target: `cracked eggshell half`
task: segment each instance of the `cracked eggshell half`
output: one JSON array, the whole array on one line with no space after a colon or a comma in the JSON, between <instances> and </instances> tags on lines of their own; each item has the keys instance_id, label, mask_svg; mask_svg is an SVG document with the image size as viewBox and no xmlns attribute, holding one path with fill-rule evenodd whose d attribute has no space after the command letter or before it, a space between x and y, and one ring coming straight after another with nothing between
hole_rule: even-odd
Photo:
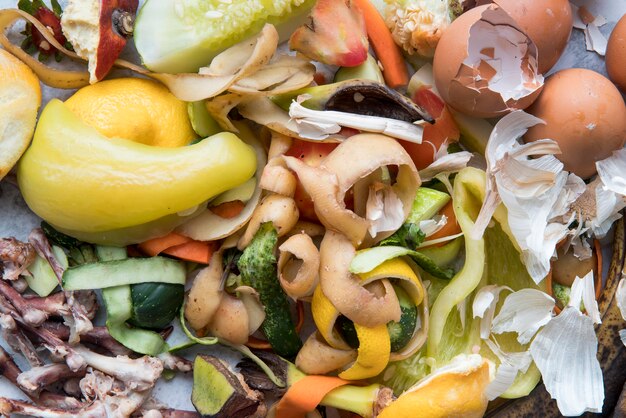
<instances>
[{"instance_id":1,"label":"cracked eggshell half","mask_svg":"<svg viewBox=\"0 0 626 418\"><path fill-rule=\"evenodd\" d=\"M543 85L543 76L537 71L537 48L529 37L503 9L494 4L475 7L457 18L442 35L435 53L433 67L436 87L447 104L459 112L475 117L489 118L501 116L513 110L525 109L537 98Z\"/></svg>"},{"instance_id":2,"label":"cracked eggshell half","mask_svg":"<svg viewBox=\"0 0 626 418\"><path fill-rule=\"evenodd\" d=\"M564 163L564 169L586 179L596 174L595 162L608 158L614 151L623 147L626 140L626 106L620 93L610 80L598 73L587 69L565 69L547 78L540 98L526 111L545 121L545 125L537 125L529 129L524 138L525 143L546 138L553 139L558 143L562 153L555 156Z\"/></svg>"},{"instance_id":3,"label":"cracked eggshell half","mask_svg":"<svg viewBox=\"0 0 626 418\"><path fill-rule=\"evenodd\" d=\"M536 45L538 53L538 73L544 74L554 66L566 48L572 30L573 22L572 10L568 0L493 0L493 3L497 4L509 14ZM477 4L486 4L491 2L483 0Z\"/></svg>"}]
</instances>

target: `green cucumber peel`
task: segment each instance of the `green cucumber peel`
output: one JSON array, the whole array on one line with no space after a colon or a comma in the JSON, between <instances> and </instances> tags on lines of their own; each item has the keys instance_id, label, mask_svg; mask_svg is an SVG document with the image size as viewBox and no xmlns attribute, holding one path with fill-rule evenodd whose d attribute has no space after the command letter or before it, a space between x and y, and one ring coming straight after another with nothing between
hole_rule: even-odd
<instances>
[{"instance_id":1,"label":"green cucumber peel","mask_svg":"<svg viewBox=\"0 0 626 418\"><path fill-rule=\"evenodd\" d=\"M132 317L132 305L131 290L129 285L123 285L121 286L107 288L102 290L102 296L106 307L107 315L106 325L109 332L113 338L126 347L138 353L155 356L161 353L165 347L165 342L159 333L138 328L131 328L125 322Z\"/></svg>"},{"instance_id":2,"label":"green cucumber peel","mask_svg":"<svg viewBox=\"0 0 626 418\"><path fill-rule=\"evenodd\" d=\"M79 290L98 289L149 282L178 284L184 285L186 280L186 272L183 264L175 260L159 256L148 258L130 258L121 260L103 261L71 267L65 270L63 277L63 289L68 290Z\"/></svg>"},{"instance_id":3,"label":"green cucumber peel","mask_svg":"<svg viewBox=\"0 0 626 418\"><path fill-rule=\"evenodd\" d=\"M128 258L126 247L97 246L95 248L95 253L100 261L107 261L122 260Z\"/></svg>"},{"instance_id":4,"label":"green cucumber peel","mask_svg":"<svg viewBox=\"0 0 626 418\"><path fill-rule=\"evenodd\" d=\"M216 344L221 341L216 337L197 337L187 326L186 321L184 316L185 306L184 302L180 310L179 317L180 324L183 331L190 341L196 344L205 345L207 346ZM175 347L169 351L187 348L185 345L189 343L181 344L181 347Z\"/></svg>"},{"instance_id":5,"label":"green cucumber peel","mask_svg":"<svg viewBox=\"0 0 626 418\"><path fill-rule=\"evenodd\" d=\"M283 291L277 278L276 258L274 254L278 239L278 233L271 222L266 222L261 225L250 244L243 252L237 263L244 284L252 287L258 292L261 303L265 308L266 316L261 326L262 331L275 352L279 355L285 357L295 356L302 346L302 342L295 328L287 297Z\"/></svg>"},{"instance_id":6,"label":"green cucumber peel","mask_svg":"<svg viewBox=\"0 0 626 418\"><path fill-rule=\"evenodd\" d=\"M349 270L355 274L362 274L373 270L386 261L403 256L408 256L425 271L434 276L446 280L450 280L454 275L454 269L441 268L429 258L420 252L397 246L381 246L358 251L352 261Z\"/></svg>"}]
</instances>

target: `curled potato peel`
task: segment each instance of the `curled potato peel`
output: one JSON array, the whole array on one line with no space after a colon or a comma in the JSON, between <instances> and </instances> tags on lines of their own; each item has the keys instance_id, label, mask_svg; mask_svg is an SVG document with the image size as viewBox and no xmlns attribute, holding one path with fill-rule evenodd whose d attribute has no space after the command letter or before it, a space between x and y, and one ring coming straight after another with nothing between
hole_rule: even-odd
<instances>
[{"instance_id":1,"label":"curled potato peel","mask_svg":"<svg viewBox=\"0 0 626 418\"><path fill-rule=\"evenodd\" d=\"M346 237L329 229L322 241L320 249L320 286L325 296L329 299L339 312L357 324L368 327L372 327L385 324L390 321L399 321L401 314L399 303L396 295L389 281L383 280L384 294L379 297L366 288L359 277L350 273L349 268L351 261L355 254L355 248Z\"/></svg>"},{"instance_id":2,"label":"curled potato peel","mask_svg":"<svg viewBox=\"0 0 626 418\"><path fill-rule=\"evenodd\" d=\"M271 194L266 197L257 207L252 216L243 235L241 237L238 243L238 248L243 249L247 247L262 224L268 222L272 222L277 231L279 237L283 236L287 233L294 227L298 220L299 213L295 202L292 198L275 194Z\"/></svg>"},{"instance_id":3,"label":"curled potato peel","mask_svg":"<svg viewBox=\"0 0 626 418\"><path fill-rule=\"evenodd\" d=\"M320 258L318 250L309 235L305 234L296 234L291 236L283 243L279 247L280 254L278 261L278 270L280 283L285 293L295 300L311 296L319 280L319 272Z\"/></svg>"},{"instance_id":4,"label":"curled potato peel","mask_svg":"<svg viewBox=\"0 0 626 418\"><path fill-rule=\"evenodd\" d=\"M372 236L368 236L368 230L372 230L374 219L368 219L368 213L356 213L345 206L345 198L348 191L357 185L362 188L361 180L367 178L382 167L397 166L398 170L395 183L390 186L390 190L396 198L404 219L408 217L416 191L421 183L417 170L409 155L394 139L378 134L360 134L351 137L344 141L325 158L321 162L319 167L311 167L292 157L283 157L287 166L296 173L305 190L313 199L315 212L323 225L344 235L356 246L377 241L391 234L394 231L378 231ZM359 205L355 201L355 210L365 205Z\"/></svg>"}]
</instances>

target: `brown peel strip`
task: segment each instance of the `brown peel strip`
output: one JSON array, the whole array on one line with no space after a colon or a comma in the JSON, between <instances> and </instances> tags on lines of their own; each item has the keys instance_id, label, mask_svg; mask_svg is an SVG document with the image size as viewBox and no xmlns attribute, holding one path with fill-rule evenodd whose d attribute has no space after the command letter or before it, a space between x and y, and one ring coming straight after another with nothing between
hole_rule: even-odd
<instances>
[{"instance_id":1,"label":"brown peel strip","mask_svg":"<svg viewBox=\"0 0 626 418\"><path fill-rule=\"evenodd\" d=\"M295 172L304 188L313 200L316 214L325 227L346 235L355 246L359 246L368 238L367 233L372 223L364 213L355 213L347 209L344 202L347 192L362 180L383 167L390 166L398 166L396 182L391 188L401 203L404 220L408 217L416 191L421 183L417 170L410 157L398 142L382 134L359 134L346 139L322 161L319 167L311 167L292 157L283 157L289 168ZM374 242L390 235L393 231L382 231L374 236Z\"/></svg>"},{"instance_id":2,"label":"brown peel strip","mask_svg":"<svg viewBox=\"0 0 626 418\"><path fill-rule=\"evenodd\" d=\"M280 283L286 294L295 300L310 297L318 284L319 278L319 274L320 256L317 248L309 235L303 234L297 234L291 236L283 243L278 248L280 252L278 263L278 270Z\"/></svg>"},{"instance_id":3,"label":"brown peel strip","mask_svg":"<svg viewBox=\"0 0 626 418\"><path fill-rule=\"evenodd\" d=\"M238 296L243 303L246 309L246 314L248 318L248 327L249 325L248 334L250 335L257 331L265 319L265 310L259 298L258 292L253 288L249 286L238 286L235 290Z\"/></svg>"},{"instance_id":4,"label":"brown peel strip","mask_svg":"<svg viewBox=\"0 0 626 418\"><path fill-rule=\"evenodd\" d=\"M289 169L295 172L299 180L314 202L315 211L320 221L327 229L337 231L343 234L355 245L359 245L365 238L370 225L368 221L347 209L340 193L337 176L321 167L312 167L293 157L283 157Z\"/></svg>"},{"instance_id":5,"label":"brown peel strip","mask_svg":"<svg viewBox=\"0 0 626 418\"><path fill-rule=\"evenodd\" d=\"M17 21L23 19L34 26L44 37L51 45L64 54L74 59L83 60L78 55L68 50L58 43L54 37L44 25L35 18L27 13L17 9L5 9L0 11L0 43L4 49L17 57L32 69L42 82L51 87L66 89L70 89L79 88L88 85L90 76L87 71L66 71L54 69L49 67L27 53L19 46L14 44L7 38L6 33L9 28Z\"/></svg>"},{"instance_id":6,"label":"brown peel strip","mask_svg":"<svg viewBox=\"0 0 626 418\"><path fill-rule=\"evenodd\" d=\"M276 194L271 194L264 198L262 202L256 208L250 220L244 233L237 244L238 247L241 251L249 245L261 224L268 222L272 222L277 232L279 237L283 236L287 233L294 227L298 220L299 214L295 201L289 197Z\"/></svg>"},{"instance_id":7,"label":"brown peel strip","mask_svg":"<svg viewBox=\"0 0 626 418\"><path fill-rule=\"evenodd\" d=\"M250 326L246 306L243 301L225 292L224 293L217 310L208 327L210 334L214 336L234 344L245 344L248 340Z\"/></svg>"},{"instance_id":8,"label":"brown peel strip","mask_svg":"<svg viewBox=\"0 0 626 418\"><path fill-rule=\"evenodd\" d=\"M350 264L356 253L354 246L346 237L329 229L322 241L320 249L320 282L321 290L339 312L357 324L367 327L373 327L393 321L399 322L401 313L399 303L395 291L388 280L381 280L373 283L381 283L384 288L382 296L377 296L366 288L360 278L349 271Z\"/></svg>"},{"instance_id":9,"label":"brown peel strip","mask_svg":"<svg viewBox=\"0 0 626 418\"><path fill-rule=\"evenodd\" d=\"M308 337L296 358L295 363L298 368L307 374L320 375L329 373L342 368L355 361L357 357L357 350L347 350L339 349L329 346L318 332L315 332Z\"/></svg>"},{"instance_id":10,"label":"brown peel strip","mask_svg":"<svg viewBox=\"0 0 626 418\"><path fill-rule=\"evenodd\" d=\"M183 101L197 101L216 96L225 91L239 80L253 74L269 62L278 45L278 34L274 26L270 24L266 24L258 36L239 43L223 52L214 58L210 66L200 69L199 74L170 74L149 72L141 67L123 60L117 60L115 64L158 80L167 86L174 95Z\"/></svg>"},{"instance_id":11,"label":"brown peel strip","mask_svg":"<svg viewBox=\"0 0 626 418\"><path fill-rule=\"evenodd\" d=\"M294 227L286 236L287 237L297 234L306 234L312 237L322 237L325 233L325 228L318 223L307 221L299 220Z\"/></svg>"},{"instance_id":12,"label":"brown peel strip","mask_svg":"<svg viewBox=\"0 0 626 418\"><path fill-rule=\"evenodd\" d=\"M270 145L268 153L268 159L272 159L276 157L280 156L286 153L293 144L293 139L290 137L276 132L270 131L271 139Z\"/></svg>"},{"instance_id":13,"label":"brown peel strip","mask_svg":"<svg viewBox=\"0 0 626 418\"><path fill-rule=\"evenodd\" d=\"M185 317L193 329L200 330L208 325L217 311L224 293L222 282L223 269L222 264L222 251L221 249L213 254L209 265L200 271L195 278L189 293L184 307L185 311Z\"/></svg>"},{"instance_id":14,"label":"brown peel strip","mask_svg":"<svg viewBox=\"0 0 626 418\"><path fill-rule=\"evenodd\" d=\"M244 99L244 97L240 95L232 93L233 94L224 94L206 101L206 107L208 112L215 120L219 124L221 128L228 131L237 133L238 130L228 116L231 110L238 106Z\"/></svg>"},{"instance_id":15,"label":"brown peel strip","mask_svg":"<svg viewBox=\"0 0 626 418\"><path fill-rule=\"evenodd\" d=\"M297 186L297 180L293 173L285 167L281 158L280 162L273 163L272 160L264 169L260 181L260 187L265 190L288 197L293 197Z\"/></svg>"},{"instance_id":16,"label":"brown peel strip","mask_svg":"<svg viewBox=\"0 0 626 418\"><path fill-rule=\"evenodd\" d=\"M308 86L311 82L315 73L315 67L309 62L297 57L287 55L283 55L278 57L275 61L266 65L247 77L241 79L232 85L229 90L238 94L255 95L276 95L296 90Z\"/></svg>"}]
</instances>

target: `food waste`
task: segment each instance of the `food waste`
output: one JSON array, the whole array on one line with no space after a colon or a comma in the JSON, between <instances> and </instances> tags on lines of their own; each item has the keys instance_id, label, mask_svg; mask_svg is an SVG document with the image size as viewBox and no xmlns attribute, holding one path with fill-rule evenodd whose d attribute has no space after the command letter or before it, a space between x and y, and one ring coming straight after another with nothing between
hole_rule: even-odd
<instances>
[{"instance_id":1,"label":"food waste","mask_svg":"<svg viewBox=\"0 0 626 418\"><path fill-rule=\"evenodd\" d=\"M626 105L623 98L623 17L607 41L597 30L609 17L565 1L297 0L261 1L127 0L23 1L0 11L0 178L3 187L18 187L25 204L42 222L24 238L0 238L0 373L24 395L20 400L0 395L0 415L58 417L321 417L331 410L350 417L576 416L614 411L625 379L626 301L624 266L626 187ZM606 55L607 76L581 68L553 69L569 44L572 27L585 30L587 43ZM179 381L192 380L185 402L165 398L159 388L168 380ZM41 84L70 91L42 103Z\"/></svg>"}]
</instances>

